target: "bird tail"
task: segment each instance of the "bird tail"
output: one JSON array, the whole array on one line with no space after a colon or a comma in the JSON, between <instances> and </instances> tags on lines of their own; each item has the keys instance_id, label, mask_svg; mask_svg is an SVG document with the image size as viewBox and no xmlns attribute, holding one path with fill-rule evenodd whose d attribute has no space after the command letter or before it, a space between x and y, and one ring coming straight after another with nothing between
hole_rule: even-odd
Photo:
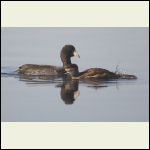
<instances>
[{"instance_id":1,"label":"bird tail","mask_svg":"<svg viewBox=\"0 0 150 150\"><path fill-rule=\"evenodd\" d=\"M120 74L117 74L118 78L121 79L131 79L132 80L137 79L137 76L133 75L125 74L118 73Z\"/></svg>"}]
</instances>

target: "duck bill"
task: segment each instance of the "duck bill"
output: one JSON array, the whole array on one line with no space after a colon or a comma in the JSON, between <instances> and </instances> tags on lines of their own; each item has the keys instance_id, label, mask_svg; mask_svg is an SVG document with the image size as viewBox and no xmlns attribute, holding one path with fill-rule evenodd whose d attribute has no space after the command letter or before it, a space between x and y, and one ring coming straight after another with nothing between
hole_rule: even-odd
<instances>
[{"instance_id":1,"label":"duck bill","mask_svg":"<svg viewBox=\"0 0 150 150\"><path fill-rule=\"evenodd\" d=\"M75 50L73 54L75 56L73 57L80 58L80 56L76 50Z\"/></svg>"}]
</instances>

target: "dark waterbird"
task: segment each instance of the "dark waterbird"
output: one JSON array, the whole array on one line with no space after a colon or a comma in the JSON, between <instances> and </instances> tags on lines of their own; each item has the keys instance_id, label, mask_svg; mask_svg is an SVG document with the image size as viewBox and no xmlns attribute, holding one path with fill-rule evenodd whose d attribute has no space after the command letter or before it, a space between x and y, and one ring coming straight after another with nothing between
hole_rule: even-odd
<instances>
[{"instance_id":1,"label":"dark waterbird","mask_svg":"<svg viewBox=\"0 0 150 150\"><path fill-rule=\"evenodd\" d=\"M91 68L86 70L82 72L79 72L78 67L76 64L70 64L66 66L65 67L65 71L68 72L66 73L70 75L72 79L79 79L77 80L81 79L79 80L84 79L93 79L91 78L98 79L106 80L115 79L136 79L138 78L134 75L123 74L112 72L108 70L100 68Z\"/></svg>"},{"instance_id":2,"label":"dark waterbird","mask_svg":"<svg viewBox=\"0 0 150 150\"><path fill-rule=\"evenodd\" d=\"M75 57L74 56L79 58L80 57L78 53L73 45L65 45L62 49L60 54L61 60L63 64L63 66L62 67L49 65L42 65L30 64L26 64L19 67L17 71L19 74L30 75L63 75L65 71L64 68L64 66L66 66L70 64L71 64L71 57Z\"/></svg>"}]
</instances>

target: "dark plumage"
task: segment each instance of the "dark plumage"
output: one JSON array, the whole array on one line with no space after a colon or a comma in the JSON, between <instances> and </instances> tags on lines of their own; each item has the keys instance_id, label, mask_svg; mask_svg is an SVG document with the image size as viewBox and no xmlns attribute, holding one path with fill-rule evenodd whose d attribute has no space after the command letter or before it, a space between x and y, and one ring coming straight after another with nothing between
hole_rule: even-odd
<instances>
[{"instance_id":1,"label":"dark plumage","mask_svg":"<svg viewBox=\"0 0 150 150\"><path fill-rule=\"evenodd\" d=\"M79 84L78 80L65 80L62 86L61 87L61 91L60 95L61 93L61 98L65 103L66 104L73 104L73 103L77 97L78 97L80 93L78 89L78 84Z\"/></svg>"},{"instance_id":2,"label":"dark plumage","mask_svg":"<svg viewBox=\"0 0 150 150\"><path fill-rule=\"evenodd\" d=\"M42 65L28 64L24 64L26 65L21 65L23 66L19 67L18 71L20 74L29 75L59 75L57 74L61 75L65 73L63 72L65 72L63 67L59 67L48 65Z\"/></svg>"},{"instance_id":3,"label":"dark plumage","mask_svg":"<svg viewBox=\"0 0 150 150\"><path fill-rule=\"evenodd\" d=\"M71 57L73 57L74 56L79 58L79 55L75 49L76 48L72 45L65 45L62 49L60 55L63 65L63 67L59 67L50 65L41 65L31 64L27 64L20 66L18 70L16 71L20 74L29 75L63 75L65 71L64 68L64 66L71 64Z\"/></svg>"},{"instance_id":4,"label":"dark plumage","mask_svg":"<svg viewBox=\"0 0 150 150\"><path fill-rule=\"evenodd\" d=\"M99 68L91 68L86 70L82 72L79 72L78 67L76 64L70 64L65 67L65 71L69 74L70 74L72 79L93 79L91 78L98 79L107 79L105 80L114 79L137 79L137 77L133 75L123 74L119 74L109 71L105 69Z\"/></svg>"}]
</instances>

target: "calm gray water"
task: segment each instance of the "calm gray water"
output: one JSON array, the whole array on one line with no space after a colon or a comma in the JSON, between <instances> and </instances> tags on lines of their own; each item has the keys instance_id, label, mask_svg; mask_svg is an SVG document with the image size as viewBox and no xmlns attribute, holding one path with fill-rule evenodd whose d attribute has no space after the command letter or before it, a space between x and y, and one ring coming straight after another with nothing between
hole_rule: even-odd
<instances>
[{"instance_id":1,"label":"calm gray water","mask_svg":"<svg viewBox=\"0 0 150 150\"><path fill-rule=\"evenodd\" d=\"M72 62L78 64L80 71L93 67L99 67L107 69L115 72L117 64L119 72L124 72L129 74L133 74L137 76L139 80L124 80L95 83L87 82L86 83L80 82L67 82L60 78L52 80L52 79L30 79L15 75L1 75L2 108L2 117L1 121L6 122L35 122L72 122L76 121L87 122L145 122L149 120L149 65L149 28L18 28L7 28L1 28L2 56L2 61L1 73L11 73L19 66L26 63L41 64L49 64L58 66L62 65L59 54L62 47L66 44L71 44L75 46L81 57L80 59L72 58ZM69 87L69 91L66 91L66 87Z\"/></svg>"}]
</instances>

